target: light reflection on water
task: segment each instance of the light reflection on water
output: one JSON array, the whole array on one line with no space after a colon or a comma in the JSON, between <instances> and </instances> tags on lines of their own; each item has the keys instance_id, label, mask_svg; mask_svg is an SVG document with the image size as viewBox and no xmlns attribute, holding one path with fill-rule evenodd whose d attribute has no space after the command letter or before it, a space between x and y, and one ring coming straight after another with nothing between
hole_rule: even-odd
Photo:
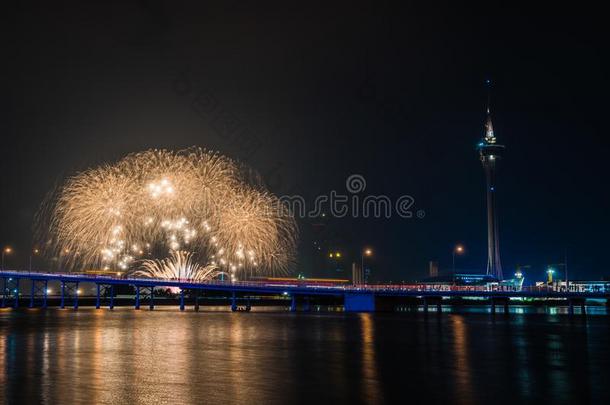
<instances>
[{"instance_id":1,"label":"light reflection on water","mask_svg":"<svg viewBox=\"0 0 610 405\"><path fill-rule=\"evenodd\" d=\"M0 403L253 403L301 403L310 402L365 403L418 402L487 403L491 400L498 403L519 401L600 402L609 397L610 363L610 324L607 316L571 317L547 313L496 315L482 313L400 314L284 313L179 312L174 308L161 308L151 312L120 308L113 311L83 308L76 312L69 310L0 310Z\"/></svg>"}]
</instances>

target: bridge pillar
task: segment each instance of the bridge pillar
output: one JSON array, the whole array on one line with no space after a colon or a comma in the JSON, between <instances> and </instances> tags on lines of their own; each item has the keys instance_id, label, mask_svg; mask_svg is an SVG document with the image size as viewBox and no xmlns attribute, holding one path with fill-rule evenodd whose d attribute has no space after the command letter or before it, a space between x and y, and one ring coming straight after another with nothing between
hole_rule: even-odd
<instances>
[{"instance_id":1,"label":"bridge pillar","mask_svg":"<svg viewBox=\"0 0 610 405\"><path fill-rule=\"evenodd\" d=\"M586 304L585 306L586 300L583 300L581 304L581 313L582 315L586 315Z\"/></svg>"},{"instance_id":2,"label":"bridge pillar","mask_svg":"<svg viewBox=\"0 0 610 405\"><path fill-rule=\"evenodd\" d=\"M14 308L18 308L19 304L19 300L20 284L20 280L21 279L17 278L15 280L15 284L14 295L15 293L14 302Z\"/></svg>"},{"instance_id":3,"label":"bridge pillar","mask_svg":"<svg viewBox=\"0 0 610 405\"><path fill-rule=\"evenodd\" d=\"M442 304L441 299L439 299L436 304L437 315L438 314L442 314Z\"/></svg>"},{"instance_id":4,"label":"bridge pillar","mask_svg":"<svg viewBox=\"0 0 610 405\"><path fill-rule=\"evenodd\" d=\"M79 283L77 282L75 283L74 292L74 296L73 301L74 299L73 306L74 310L77 310L78 308L78 294L79 296L78 289Z\"/></svg>"},{"instance_id":5,"label":"bridge pillar","mask_svg":"<svg viewBox=\"0 0 610 405\"><path fill-rule=\"evenodd\" d=\"M7 283L7 281L6 277L3 277L3 283L2 294L2 298L1 302L0 307L4 308L6 304Z\"/></svg>"},{"instance_id":6,"label":"bridge pillar","mask_svg":"<svg viewBox=\"0 0 610 405\"><path fill-rule=\"evenodd\" d=\"M291 312L296 312L296 295L292 294L291 297L290 313Z\"/></svg>"},{"instance_id":7,"label":"bridge pillar","mask_svg":"<svg viewBox=\"0 0 610 405\"><path fill-rule=\"evenodd\" d=\"M251 311L251 302L249 297L248 296L246 303L246 310L247 312Z\"/></svg>"},{"instance_id":8,"label":"bridge pillar","mask_svg":"<svg viewBox=\"0 0 610 405\"><path fill-rule=\"evenodd\" d=\"M180 291L180 311L184 311L185 310L184 299L184 291L182 288Z\"/></svg>"},{"instance_id":9,"label":"bridge pillar","mask_svg":"<svg viewBox=\"0 0 610 405\"><path fill-rule=\"evenodd\" d=\"M426 315L428 312L428 301L426 297L423 297L423 310Z\"/></svg>"},{"instance_id":10,"label":"bridge pillar","mask_svg":"<svg viewBox=\"0 0 610 405\"><path fill-rule=\"evenodd\" d=\"M195 300L194 309L197 313L199 310L199 296L200 292L198 288L196 291Z\"/></svg>"},{"instance_id":11,"label":"bridge pillar","mask_svg":"<svg viewBox=\"0 0 610 405\"><path fill-rule=\"evenodd\" d=\"M31 279L30 299L28 307L30 308L34 308L36 303L36 297L38 293L41 293L43 298L43 307L44 305L44 298L46 294L47 284L47 280L43 280Z\"/></svg>"},{"instance_id":12,"label":"bridge pillar","mask_svg":"<svg viewBox=\"0 0 610 405\"><path fill-rule=\"evenodd\" d=\"M570 316L574 315L574 303L572 299L568 299L568 313Z\"/></svg>"},{"instance_id":13,"label":"bridge pillar","mask_svg":"<svg viewBox=\"0 0 610 405\"><path fill-rule=\"evenodd\" d=\"M114 306L114 285L111 284L110 287L110 298L109 309L112 310L113 310Z\"/></svg>"},{"instance_id":14,"label":"bridge pillar","mask_svg":"<svg viewBox=\"0 0 610 405\"><path fill-rule=\"evenodd\" d=\"M31 282L30 300L29 304L29 308L33 308L34 306L35 287L36 280L32 279Z\"/></svg>"},{"instance_id":15,"label":"bridge pillar","mask_svg":"<svg viewBox=\"0 0 610 405\"><path fill-rule=\"evenodd\" d=\"M344 296L344 308L346 312L375 312L375 295L372 293L346 293Z\"/></svg>"},{"instance_id":16,"label":"bridge pillar","mask_svg":"<svg viewBox=\"0 0 610 405\"><path fill-rule=\"evenodd\" d=\"M135 298L135 304L134 308L137 310L141 309L140 308L140 288L139 286L135 286L136 291Z\"/></svg>"},{"instance_id":17,"label":"bridge pillar","mask_svg":"<svg viewBox=\"0 0 610 405\"><path fill-rule=\"evenodd\" d=\"M496 303L494 298L491 298L491 313L494 314L496 313Z\"/></svg>"},{"instance_id":18,"label":"bridge pillar","mask_svg":"<svg viewBox=\"0 0 610 405\"><path fill-rule=\"evenodd\" d=\"M149 306L149 310L154 310L154 286L151 286L150 289L150 297Z\"/></svg>"},{"instance_id":19,"label":"bridge pillar","mask_svg":"<svg viewBox=\"0 0 610 405\"><path fill-rule=\"evenodd\" d=\"M504 302L504 312L505 314L509 314L509 302L508 297Z\"/></svg>"},{"instance_id":20,"label":"bridge pillar","mask_svg":"<svg viewBox=\"0 0 610 405\"><path fill-rule=\"evenodd\" d=\"M43 308L47 308L48 287L48 280L44 280L43 300L42 306Z\"/></svg>"},{"instance_id":21,"label":"bridge pillar","mask_svg":"<svg viewBox=\"0 0 610 405\"><path fill-rule=\"evenodd\" d=\"M100 284L97 284L96 282L96 302L95 307L96 309L100 309Z\"/></svg>"},{"instance_id":22,"label":"bridge pillar","mask_svg":"<svg viewBox=\"0 0 610 405\"><path fill-rule=\"evenodd\" d=\"M237 311L236 295L235 291L232 292L231 301L231 311L235 312L236 311Z\"/></svg>"},{"instance_id":23,"label":"bridge pillar","mask_svg":"<svg viewBox=\"0 0 610 405\"><path fill-rule=\"evenodd\" d=\"M63 309L65 308L65 282L63 281L61 281L60 294L60 308Z\"/></svg>"}]
</instances>

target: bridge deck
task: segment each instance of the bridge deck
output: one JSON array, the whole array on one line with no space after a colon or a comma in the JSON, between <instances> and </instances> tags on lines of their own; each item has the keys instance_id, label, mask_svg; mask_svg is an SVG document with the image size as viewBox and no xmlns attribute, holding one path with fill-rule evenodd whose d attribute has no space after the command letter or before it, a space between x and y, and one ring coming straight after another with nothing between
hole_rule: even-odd
<instances>
[{"instance_id":1,"label":"bridge deck","mask_svg":"<svg viewBox=\"0 0 610 405\"><path fill-rule=\"evenodd\" d=\"M409 285L351 285L329 286L306 282L279 284L262 281L218 281L196 282L188 280L177 280L142 278L128 278L69 273L50 273L7 270L0 272L0 278L9 278L42 281L56 281L70 283L90 283L106 285L125 285L145 287L172 287L184 290L198 290L221 291L257 294L275 294L306 295L312 296L323 295L342 296L346 294L369 294L386 297L485 297L562 298L566 299L573 298L579 299L589 298L610 299L610 293L602 292L556 291L542 287L523 287L520 291L500 288L491 289L481 286L446 286L435 288L431 286L413 284Z\"/></svg>"}]
</instances>

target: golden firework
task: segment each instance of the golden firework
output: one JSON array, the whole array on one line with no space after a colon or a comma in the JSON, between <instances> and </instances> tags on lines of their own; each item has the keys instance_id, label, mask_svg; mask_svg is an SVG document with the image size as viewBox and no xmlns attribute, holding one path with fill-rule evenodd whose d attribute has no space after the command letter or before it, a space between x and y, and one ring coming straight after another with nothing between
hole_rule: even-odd
<instances>
[{"instance_id":1,"label":"golden firework","mask_svg":"<svg viewBox=\"0 0 610 405\"><path fill-rule=\"evenodd\" d=\"M287 271L294 261L297 229L294 219L276 197L270 193L242 166L219 154L198 148L192 148L183 151L152 150L128 155L120 161L87 170L67 179L52 199L43 206L38 223L43 237L49 241L50 253L62 258L62 267L75 270L92 266L120 270L134 270L165 266L169 267L181 257L175 252L191 252L205 263L195 263L192 255L187 256L192 268L204 269L210 275L216 274L211 268L229 272L235 276L282 273ZM149 261L169 256L173 262ZM145 271L139 275L150 274Z\"/></svg>"}]
</instances>

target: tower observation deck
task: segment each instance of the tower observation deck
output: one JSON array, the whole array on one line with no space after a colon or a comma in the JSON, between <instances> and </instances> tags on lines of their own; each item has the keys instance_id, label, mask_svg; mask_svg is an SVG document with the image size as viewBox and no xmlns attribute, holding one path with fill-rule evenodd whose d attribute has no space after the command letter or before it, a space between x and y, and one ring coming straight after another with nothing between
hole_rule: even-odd
<instances>
[{"instance_id":1,"label":"tower observation deck","mask_svg":"<svg viewBox=\"0 0 610 405\"><path fill-rule=\"evenodd\" d=\"M498 162L502 157L504 153L505 147L497 143L493 128L489 105L488 104L485 126L485 133L483 138L477 147L484 170L486 181L487 228L488 239L487 248L488 257L487 262L487 275L494 276L499 280L503 279L502 267L500 258L496 196L497 191L495 179Z\"/></svg>"}]
</instances>

